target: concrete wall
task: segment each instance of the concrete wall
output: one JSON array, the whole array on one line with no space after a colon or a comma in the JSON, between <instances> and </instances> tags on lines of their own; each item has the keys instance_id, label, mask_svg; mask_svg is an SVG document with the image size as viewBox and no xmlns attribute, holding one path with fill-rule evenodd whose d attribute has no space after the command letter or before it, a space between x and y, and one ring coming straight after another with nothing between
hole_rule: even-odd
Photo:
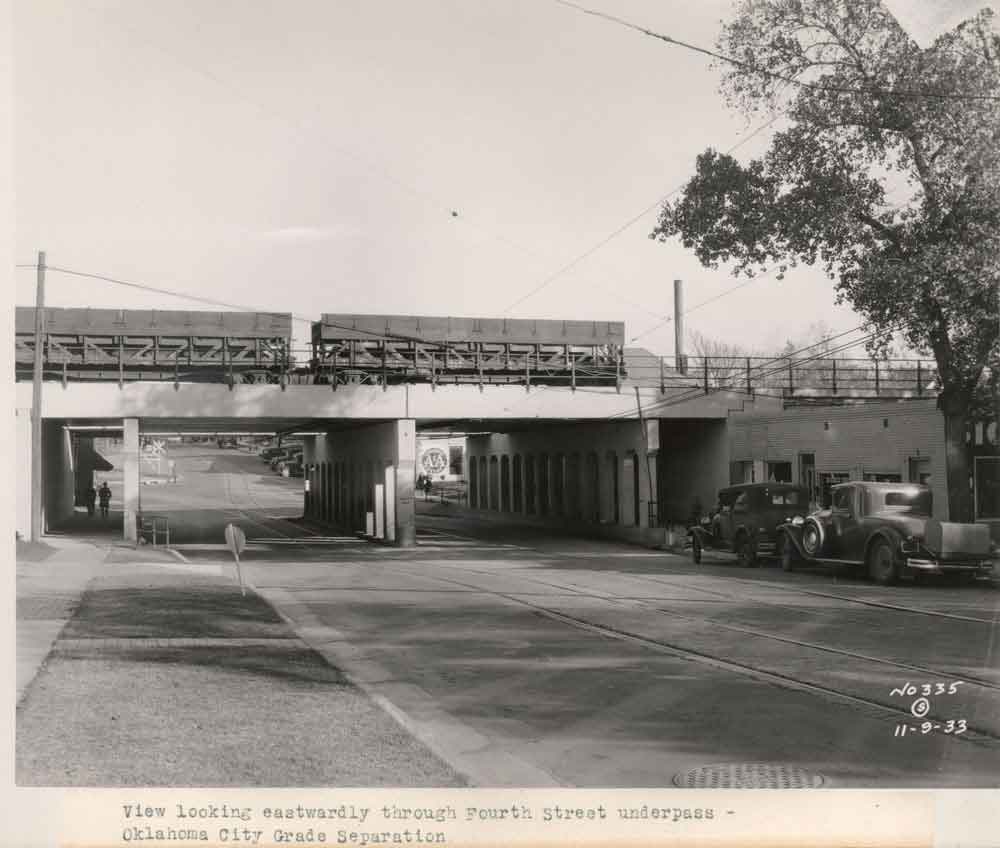
<instances>
[{"instance_id":1,"label":"concrete wall","mask_svg":"<svg viewBox=\"0 0 1000 848\"><path fill-rule=\"evenodd\" d=\"M43 421L42 435L43 519L43 527L46 532L73 515L75 498L75 470L69 433L60 421ZM30 427L29 429L29 456L30 454Z\"/></svg>"},{"instance_id":2,"label":"concrete wall","mask_svg":"<svg viewBox=\"0 0 1000 848\"><path fill-rule=\"evenodd\" d=\"M691 517L696 499L700 504L703 513L714 505L718 490L729 484L729 434L725 421L684 420L660 420L661 447L658 456L660 515L663 523L686 525Z\"/></svg>"},{"instance_id":3,"label":"concrete wall","mask_svg":"<svg viewBox=\"0 0 1000 848\"><path fill-rule=\"evenodd\" d=\"M375 530L380 538L403 546L415 543L414 506L413 502L416 458L415 424L410 420L377 423L348 430L340 430L323 435L303 438L303 459L307 484L304 512L308 516L333 523L349 531ZM374 527L367 527L367 515L373 513Z\"/></svg>"},{"instance_id":4,"label":"concrete wall","mask_svg":"<svg viewBox=\"0 0 1000 848\"><path fill-rule=\"evenodd\" d=\"M948 508L945 463L944 421L933 400L832 407L795 408L768 414L733 414L729 428L730 460L755 462L758 478L766 474L766 462L792 462L793 480L800 481L801 453L814 453L816 473L837 472L847 474L850 479L862 479L865 473L896 473L905 481L909 480L909 459L926 458L933 496L935 517L947 518Z\"/></svg>"},{"instance_id":5,"label":"concrete wall","mask_svg":"<svg viewBox=\"0 0 1000 848\"><path fill-rule=\"evenodd\" d=\"M619 393L612 387L591 387L577 391L564 387L500 385L478 387L473 385L432 386L424 384L380 387L367 385L341 386L335 391L324 385L290 385L283 390L277 385L238 385L232 388L214 384L180 383L175 390L173 383L133 382L120 387L114 383L47 384L43 396L43 418L250 418L255 417L381 420L422 419L579 419L638 418L635 389L625 385ZM739 397L720 393L694 397L677 406L665 406L656 416L699 417L726 418L728 408L739 405ZM643 410L684 392L673 389L662 395L654 388L639 388ZM31 408L32 383L16 383L16 407Z\"/></svg>"},{"instance_id":6,"label":"concrete wall","mask_svg":"<svg viewBox=\"0 0 1000 848\"><path fill-rule=\"evenodd\" d=\"M639 421L618 421L614 422L565 424L511 433L468 437L468 508L483 513L507 514L546 524L601 531L602 535L643 542L662 541L662 531L650 527L649 506L657 491L655 451L646 463L646 441Z\"/></svg>"}]
</instances>

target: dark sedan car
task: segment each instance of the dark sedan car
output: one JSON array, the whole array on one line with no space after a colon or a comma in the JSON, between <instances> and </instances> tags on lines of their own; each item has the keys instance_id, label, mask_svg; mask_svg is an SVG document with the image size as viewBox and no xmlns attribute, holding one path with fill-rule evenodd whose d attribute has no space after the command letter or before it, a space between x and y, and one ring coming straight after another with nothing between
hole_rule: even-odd
<instances>
[{"instance_id":1,"label":"dark sedan car","mask_svg":"<svg viewBox=\"0 0 1000 848\"><path fill-rule=\"evenodd\" d=\"M809 494L806 488L795 484L770 482L733 485L719 491L717 508L700 524L689 529L692 547L692 556L695 563L700 563L703 549L710 548L732 551L736 553L741 565L751 567L756 564L758 556L773 554L776 548L778 530L790 517L806 515L809 508Z\"/></svg>"},{"instance_id":2,"label":"dark sedan car","mask_svg":"<svg viewBox=\"0 0 1000 848\"><path fill-rule=\"evenodd\" d=\"M815 561L864 567L875 582L888 586L906 572L916 576L929 573L975 575L991 573L992 567L989 531L985 525L944 522L932 518L932 496L929 487L917 484L849 482L832 487L832 506L785 524L781 529L780 549L783 569L790 570L800 561Z\"/></svg>"}]
</instances>

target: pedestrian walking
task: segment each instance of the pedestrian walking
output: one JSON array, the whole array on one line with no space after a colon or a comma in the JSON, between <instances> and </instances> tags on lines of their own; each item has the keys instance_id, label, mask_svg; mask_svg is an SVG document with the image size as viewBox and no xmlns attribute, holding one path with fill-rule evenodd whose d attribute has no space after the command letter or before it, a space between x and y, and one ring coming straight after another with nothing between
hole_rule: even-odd
<instances>
[{"instance_id":1,"label":"pedestrian walking","mask_svg":"<svg viewBox=\"0 0 1000 848\"><path fill-rule=\"evenodd\" d=\"M95 513L95 507L97 496L97 491L94 487L93 483L91 481L85 491L85 503L89 517L93 517Z\"/></svg>"},{"instance_id":2,"label":"pedestrian walking","mask_svg":"<svg viewBox=\"0 0 1000 848\"><path fill-rule=\"evenodd\" d=\"M101 518L107 518L109 513L109 507L112 494L111 490L106 481L104 481L98 491L98 495L100 503Z\"/></svg>"}]
</instances>

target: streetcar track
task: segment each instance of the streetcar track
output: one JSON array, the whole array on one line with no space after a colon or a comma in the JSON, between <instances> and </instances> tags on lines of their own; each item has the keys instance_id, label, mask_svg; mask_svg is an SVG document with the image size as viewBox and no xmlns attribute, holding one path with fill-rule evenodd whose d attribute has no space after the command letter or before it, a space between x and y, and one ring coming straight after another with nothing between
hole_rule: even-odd
<instances>
[{"instance_id":1,"label":"streetcar track","mask_svg":"<svg viewBox=\"0 0 1000 848\"><path fill-rule=\"evenodd\" d=\"M449 577L420 573L421 578L458 585L463 589L500 598L514 605L531 609L539 615L588 632L633 643L681 659L748 676L780 686L860 706L882 718L888 714L910 720L910 710L824 685L807 682L786 674L690 648L577 616L526 599L526 593L514 594L471 584ZM620 598L583 589L578 586L567 586L521 574L522 578L549 588L562 590L572 597L587 597L617 604L631 604L688 621L714 626L758 638L794 645L803 649L827 652L863 661L945 678L956 675L916 665L898 662L735 625L727 625L711 619L681 614L635 598ZM768 583L769 587L847 602L949 619L993 624L985 620L789 587ZM988 745L1000 741L1000 734L972 726L962 737L971 744ZM269 526L248 514L246 508L237 506L231 483L231 475L227 474L227 494L230 501L249 521L263 527ZM969 685L992 690L1000 690L997 684L964 674L960 677ZM496 573L445 562L445 567L483 576L496 577ZM736 602L743 599L725 593L696 587L689 588ZM250 500L260 509L260 504L253 495L246 472L238 471L243 480ZM384 562L385 569L400 575L414 576L412 571L403 572ZM278 534L292 541L296 537L271 526ZM925 719L943 721L942 717L928 713ZM781 608L791 606L769 601L761 602ZM667 581L643 576L660 585L667 585ZM273 518L271 522L284 524L289 519ZM296 528L306 531L307 535L318 535L305 528Z\"/></svg>"},{"instance_id":2,"label":"streetcar track","mask_svg":"<svg viewBox=\"0 0 1000 848\"><path fill-rule=\"evenodd\" d=\"M999 623L997 618L987 619L885 602L846 596L793 586L788 586L769 580L756 580L735 576L739 580L752 585L762 583L769 589L773 588L785 592L799 593L811 596L908 613L995 626ZM744 600L745 598L715 590L692 586L686 586L690 589L719 596L728 600ZM632 574L631 577L652 582L661 585L674 585L676 581L663 580L647 574ZM544 556L573 560L575 555L557 552L548 552L541 548L529 548ZM755 599L762 603L783 608L790 606L763 599ZM694 576L700 576L697 571L693 571Z\"/></svg>"},{"instance_id":3,"label":"streetcar track","mask_svg":"<svg viewBox=\"0 0 1000 848\"><path fill-rule=\"evenodd\" d=\"M819 684L809 683L787 675L689 648L576 616L494 589L485 590L452 578L430 575L424 575L430 579L479 590L519 606L527 607L548 618L591 633L634 643L680 659L698 663L763 680L785 688L817 694L866 708L869 715L876 711L882 719L885 713L911 720L913 716L909 710ZM967 732L954 736L973 744L991 746L1000 740L1000 734L971 726ZM946 721L942 716L928 713L923 717L927 720ZM386 566L387 570L404 573Z\"/></svg>"},{"instance_id":4,"label":"streetcar track","mask_svg":"<svg viewBox=\"0 0 1000 848\"><path fill-rule=\"evenodd\" d=\"M631 604L683 620L712 626L761 638L785 643L808 649L822 651L910 671L914 671L944 678L959 676L964 680L979 687L1000 691L1000 685L976 676L965 674L958 675L940 670L873 656L831 646L808 642L743 626L726 624L711 618L687 615L670 609L664 609L648 601L632 597L618 597L583 589L578 586L556 583L527 575L522 575L522 579L527 579L535 583L582 597L622 604ZM495 573L458 565L454 566L446 565L452 568L495 578ZM731 600L741 600L730 596L724 596Z\"/></svg>"}]
</instances>

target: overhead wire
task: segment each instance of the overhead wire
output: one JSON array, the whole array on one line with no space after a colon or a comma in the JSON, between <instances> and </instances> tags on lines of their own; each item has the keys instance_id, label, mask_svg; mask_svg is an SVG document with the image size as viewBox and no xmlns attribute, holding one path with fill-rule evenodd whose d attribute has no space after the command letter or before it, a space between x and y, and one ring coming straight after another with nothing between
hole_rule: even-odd
<instances>
[{"instance_id":1,"label":"overhead wire","mask_svg":"<svg viewBox=\"0 0 1000 848\"><path fill-rule=\"evenodd\" d=\"M688 181L686 179L607 235L562 266L542 279L536 286L513 302L503 310L505 314L543 290L568 271L612 241L675 194L684 188ZM728 155L734 152L783 117L784 112L774 116L743 137L724 152ZM666 318L663 323L667 323L672 319Z\"/></svg>"},{"instance_id":2,"label":"overhead wire","mask_svg":"<svg viewBox=\"0 0 1000 848\"><path fill-rule=\"evenodd\" d=\"M951 92L936 92L929 90L892 89L875 86L860 88L836 85L823 85L780 74L707 48L702 47L647 28L617 16L582 6L569 0L553 0L556 4L571 8L581 13L603 19L672 45L693 51L727 63L746 71L759 73L782 82L815 91L848 94L859 94L913 98L1000 101L1000 95L978 94L967 94Z\"/></svg>"},{"instance_id":3,"label":"overhead wire","mask_svg":"<svg viewBox=\"0 0 1000 848\"><path fill-rule=\"evenodd\" d=\"M805 348L773 357L768 361L781 364L769 370L763 370L765 365L758 365L751 369L757 380L763 380L780 372L818 360L830 358L836 354L863 344L879 336L895 332L903 328L907 322L903 322L885 330L874 331L829 350L824 350L814 355L797 360L791 359L797 354L826 343L831 340L864 328L863 324L845 332L819 341ZM711 387L707 393L702 386L693 386L680 394L654 402L644 410L644 414L656 410L668 408L688 402L697 398L726 392L745 393L742 389L732 386ZM619 414L611 417L630 417L630 415ZM757 391L750 391L750 395L761 394Z\"/></svg>"}]
</instances>

